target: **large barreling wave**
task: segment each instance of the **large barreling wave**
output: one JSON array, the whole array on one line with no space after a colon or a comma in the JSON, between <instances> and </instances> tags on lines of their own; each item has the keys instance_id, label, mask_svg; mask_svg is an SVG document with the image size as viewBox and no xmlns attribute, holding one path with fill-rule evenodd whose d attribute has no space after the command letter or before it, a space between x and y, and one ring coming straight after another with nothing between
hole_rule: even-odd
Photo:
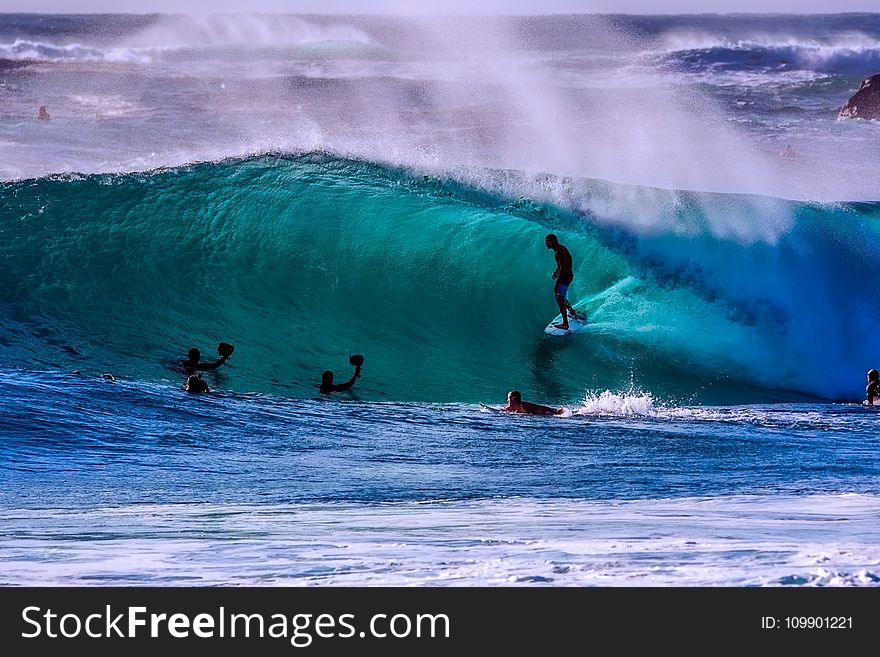
<instances>
[{"instance_id":1,"label":"large barreling wave","mask_svg":"<svg viewBox=\"0 0 880 657\"><path fill-rule=\"evenodd\" d=\"M469 171L453 179L313 152L301 155L272 154L143 173L57 176L0 184L0 339L6 366L113 374L145 380L178 380L167 364L194 345L209 353L220 339L236 344L236 353L213 383L226 389L301 397L313 395L320 372L328 368L348 377L347 355L362 352L367 360L357 394L366 399L405 401L500 401L508 389L520 388L543 398L574 401L590 390L640 389L666 400L721 402L798 398L802 395L841 399L857 397L865 370L880 362L874 336L880 317L873 283L880 278L880 204L812 204L748 196L672 191L496 170ZM590 330L561 340L542 331L556 313L550 274L555 265L542 237L552 230L576 258L572 300L589 314Z\"/></svg>"}]
</instances>

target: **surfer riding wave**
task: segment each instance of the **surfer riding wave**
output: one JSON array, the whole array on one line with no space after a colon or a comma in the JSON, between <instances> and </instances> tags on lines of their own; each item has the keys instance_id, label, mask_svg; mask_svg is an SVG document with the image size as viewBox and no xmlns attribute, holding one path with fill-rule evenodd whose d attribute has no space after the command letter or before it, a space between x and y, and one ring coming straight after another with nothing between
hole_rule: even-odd
<instances>
[{"instance_id":1,"label":"surfer riding wave","mask_svg":"<svg viewBox=\"0 0 880 657\"><path fill-rule=\"evenodd\" d=\"M554 288L555 297L562 317L562 321L553 325L559 329L566 330L570 329L568 320L569 316L573 319L585 320L586 316L573 308L567 298L567 291L573 280L573 267L571 254L567 248L560 243L556 235L552 233L545 237L546 248L554 250L557 267L552 276L556 281Z\"/></svg>"}]
</instances>

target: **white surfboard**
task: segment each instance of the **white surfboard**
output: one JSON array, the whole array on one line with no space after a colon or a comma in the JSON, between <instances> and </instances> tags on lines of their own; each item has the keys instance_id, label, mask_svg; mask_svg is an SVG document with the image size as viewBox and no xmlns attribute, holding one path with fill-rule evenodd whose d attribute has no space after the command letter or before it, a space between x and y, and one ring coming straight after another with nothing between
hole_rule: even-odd
<instances>
[{"instance_id":1,"label":"white surfboard","mask_svg":"<svg viewBox=\"0 0 880 657\"><path fill-rule=\"evenodd\" d=\"M568 321L569 327L567 330L559 327L555 325L563 320L560 314L545 328L545 333L554 336L567 336L582 330L586 327L588 323L586 319L572 319L570 316Z\"/></svg>"},{"instance_id":2,"label":"white surfboard","mask_svg":"<svg viewBox=\"0 0 880 657\"><path fill-rule=\"evenodd\" d=\"M637 290L639 286L639 281L632 277L626 277L602 291L585 299L572 303L576 310L589 316L594 316L609 299L621 297ZM562 321L561 315L557 315L555 319L545 328L545 333L555 336L567 336L584 330L588 325L588 319L574 320L569 316L569 330L563 330L554 325ZM594 330L597 325L593 325Z\"/></svg>"}]
</instances>

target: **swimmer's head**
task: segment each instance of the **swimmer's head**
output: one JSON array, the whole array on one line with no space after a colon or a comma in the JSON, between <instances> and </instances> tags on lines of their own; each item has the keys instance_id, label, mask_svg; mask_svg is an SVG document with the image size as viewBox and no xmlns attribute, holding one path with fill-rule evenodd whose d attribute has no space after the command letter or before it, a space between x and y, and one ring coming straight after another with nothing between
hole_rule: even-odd
<instances>
[{"instance_id":1,"label":"swimmer's head","mask_svg":"<svg viewBox=\"0 0 880 657\"><path fill-rule=\"evenodd\" d=\"M187 378L185 389L189 392L209 392L207 384L200 376L194 374Z\"/></svg>"}]
</instances>

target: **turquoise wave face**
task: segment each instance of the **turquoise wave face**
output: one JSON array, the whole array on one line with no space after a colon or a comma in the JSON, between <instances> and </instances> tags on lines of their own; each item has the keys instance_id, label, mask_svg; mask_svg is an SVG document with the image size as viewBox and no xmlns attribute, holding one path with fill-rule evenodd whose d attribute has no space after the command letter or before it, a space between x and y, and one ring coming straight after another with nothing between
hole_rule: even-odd
<instances>
[{"instance_id":1,"label":"turquoise wave face","mask_svg":"<svg viewBox=\"0 0 880 657\"><path fill-rule=\"evenodd\" d=\"M236 344L234 357L209 380L218 388L301 397L314 396L323 369L349 378L348 354L365 354L364 374L353 390L364 400L503 402L508 389L520 388L526 397L560 403L577 401L587 391L640 389L666 400L737 403L814 396L858 399L866 370L880 363L873 336L879 320L873 282L880 279L877 203L824 206L742 197L628 188L592 181L564 181L565 203L488 190L510 189L511 172L484 172L484 187L316 154L297 156L266 156L139 174L49 178L2 184L0 193L0 340L3 367L52 368L182 383L167 364L196 345L209 357L220 339ZM550 275L556 265L542 238L552 230L575 256L575 279L569 297L591 317L587 332L561 339L544 335L543 327L557 315Z\"/></svg>"}]
</instances>

